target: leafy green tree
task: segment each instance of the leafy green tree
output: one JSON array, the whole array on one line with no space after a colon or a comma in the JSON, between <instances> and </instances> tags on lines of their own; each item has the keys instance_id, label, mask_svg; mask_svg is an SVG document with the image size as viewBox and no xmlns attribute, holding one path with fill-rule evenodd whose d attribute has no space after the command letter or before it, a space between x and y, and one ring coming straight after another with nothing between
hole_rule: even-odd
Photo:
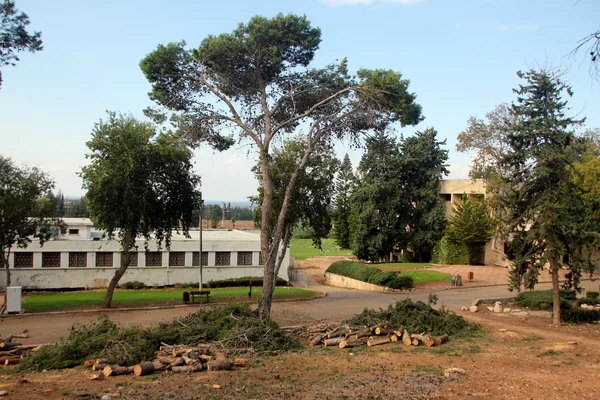
<instances>
[{"instance_id":1,"label":"leafy green tree","mask_svg":"<svg viewBox=\"0 0 600 400\"><path fill-rule=\"evenodd\" d=\"M407 194L407 205L408 247L412 248L419 262L429 261L432 248L436 242L440 240L443 235L446 223L446 211L444 203L439 199L440 181L448 172L446 163L448 159L448 151L442 148L446 141L437 141L437 131L431 128L422 132L418 132L413 136L403 139L401 146L401 167L400 174L404 182Z\"/></svg>"},{"instance_id":2,"label":"leafy green tree","mask_svg":"<svg viewBox=\"0 0 600 400\"><path fill-rule=\"evenodd\" d=\"M105 230L109 238L117 237L123 251L121 264L109 284L102 307L110 307L114 290L130 263L130 251L136 247L136 237L144 238L146 244L153 236L159 247L164 243L169 249L172 230L180 227L186 235L192 220L192 211L199 207L200 194L197 188L201 180L193 172L191 152L170 134L157 135L156 128L151 124L138 121L131 117L109 112L107 120L96 123L92 133L92 139L86 143L90 151L86 156L91 164L82 168L81 176L87 190L86 201L90 216L96 227Z\"/></svg>"},{"instance_id":3,"label":"leafy green tree","mask_svg":"<svg viewBox=\"0 0 600 400\"><path fill-rule=\"evenodd\" d=\"M342 162L336 179L335 192L335 210L333 214L334 225L335 223L333 234L337 244L343 249L351 249L350 236L351 228L350 224L351 220L351 197L356 178L355 178L349 156L346 154Z\"/></svg>"},{"instance_id":4,"label":"leafy green tree","mask_svg":"<svg viewBox=\"0 0 600 400\"><path fill-rule=\"evenodd\" d=\"M26 29L30 22L29 17L24 13L18 11L15 7L15 2L12 0L3 0L0 4L0 67L10 65L14 66L19 59L15 53L26 51L35 52L43 49L40 32L29 33ZM2 84L2 73L0 70L0 88Z\"/></svg>"},{"instance_id":5,"label":"leafy green tree","mask_svg":"<svg viewBox=\"0 0 600 400\"><path fill-rule=\"evenodd\" d=\"M56 210L56 203L47 200L45 196L54 187L54 183L48 175L36 168L19 167L10 159L0 155L0 267L6 270L6 285L11 286L11 279L9 265L9 260L12 248L16 246L20 248L26 248L33 238L38 239L41 245L57 233L61 226L60 222L54 217Z\"/></svg>"},{"instance_id":6,"label":"leafy green tree","mask_svg":"<svg viewBox=\"0 0 600 400\"><path fill-rule=\"evenodd\" d=\"M466 130L460 133L457 138L456 150L460 152L474 152L471 164L471 169L468 176L475 179L478 178L490 179L499 176L500 160L504 157L510 146L508 136L515 122L511 109L509 104L504 103L499 105L493 110L485 115L485 119L480 119L473 116L469 118Z\"/></svg>"},{"instance_id":7,"label":"leafy green tree","mask_svg":"<svg viewBox=\"0 0 600 400\"><path fill-rule=\"evenodd\" d=\"M570 254L572 272L578 275L581 269L587 265L586 260L579 256L591 237L586 220L586 205L573 180L573 165L578 157L574 149L574 128L583 122L567 115L567 102L562 99L563 94L572 95L571 89L556 73L531 70L517 75L526 82L515 89L517 99L510 109L515 121L508 136L510 147L500 164L503 172L503 186L500 196L501 208L498 213L505 236L512 249L515 267L512 271L511 288L520 289L521 284L530 289L537 283L538 271L548 262L552 277L553 289L553 316L555 325L560 325L560 302L558 272L561 267L562 254Z\"/></svg>"},{"instance_id":8,"label":"leafy green tree","mask_svg":"<svg viewBox=\"0 0 600 400\"><path fill-rule=\"evenodd\" d=\"M214 229L218 228L218 224L221 218L221 210L219 206L217 205L211 205L210 208L210 214L211 228Z\"/></svg>"},{"instance_id":9,"label":"leafy green tree","mask_svg":"<svg viewBox=\"0 0 600 400\"><path fill-rule=\"evenodd\" d=\"M70 201L68 205L65 210L65 217L76 218L89 218L89 213L87 209L85 197Z\"/></svg>"},{"instance_id":10,"label":"leafy green tree","mask_svg":"<svg viewBox=\"0 0 600 400\"><path fill-rule=\"evenodd\" d=\"M314 246L321 248L321 239L327 236L331 228L331 218L329 210L333 194L332 182L339 166L339 162L335 157L332 146L327 144L320 144L314 151L306 166L306 170L299 174L290 202L289 211L286 216L282 248L276 264L275 273L277 275L292 237L292 232L300 226L310 233ZM293 138L283 143L283 148L273 150L270 162L270 172L274 190L273 195L273 211L279 209L285 197L286 184L302 159L304 152L304 141L300 138ZM260 205L263 200L264 190L260 184L262 175L260 162L254 167L253 171L259 183L258 196L253 199L255 203ZM263 219L261 215L262 207L256 213L255 220L259 226ZM276 220L274 215L271 221ZM270 232L274 230L272 225Z\"/></svg>"},{"instance_id":11,"label":"leafy green tree","mask_svg":"<svg viewBox=\"0 0 600 400\"><path fill-rule=\"evenodd\" d=\"M250 141L256 150L262 173L261 249L264 262L263 292L260 312L263 317L270 316L277 255L285 243L286 221L295 188L315 149L335 138L349 137L357 140L361 133L373 128L382 129L389 124L413 125L421 120L421 107L415 102L416 96L408 91L409 82L399 73L387 70L358 70L354 77L349 74L346 59L323 68L311 68L310 64L321 41L321 30L313 28L305 16L279 14L273 18L254 17L246 24L240 24L233 32L206 37L197 49L187 50L184 42L161 45L141 61L140 66L152 86L150 96L163 109L147 111L159 121L167 121L166 111L172 112L180 130L191 140L208 143L218 149L226 149L234 143L234 138L222 132L239 132L240 138ZM287 182L281 207L274 208L275 190L270 172L271 152L287 135L304 131L304 154Z\"/></svg>"},{"instance_id":12,"label":"leafy green tree","mask_svg":"<svg viewBox=\"0 0 600 400\"><path fill-rule=\"evenodd\" d=\"M473 195L463 194L461 202L455 205L453 215L449 218L446 232L447 238L456 243L464 244L468 251L468 264L483 264L483 250L486 242L494 235L496 225L491 214L491 209L488 205L486 199L481 195Z\"/></svg>"},{"instance_id":13,"label":"leafy green tree","mask_svg":"<svg viewBox=\"0 0 600 400\"><path fill-rule=\"evenodd\" d=\"M399 146L395 138L383 132L378 132L366 140L366 151L361 159L358 169L358 183L352 194L352 250L357 257L375 262L382 260L389 261L392 251L399 248L405 248L408 242L407 221L409 210L408 196L402 173L402 160Z\"/></svg>"}]
</instances>

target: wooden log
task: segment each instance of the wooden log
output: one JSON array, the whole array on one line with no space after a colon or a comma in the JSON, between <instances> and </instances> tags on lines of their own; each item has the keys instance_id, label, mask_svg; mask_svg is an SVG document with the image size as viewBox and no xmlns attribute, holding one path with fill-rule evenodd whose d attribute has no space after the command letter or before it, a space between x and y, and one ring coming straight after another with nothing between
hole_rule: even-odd
<instances>
[{"instance_id":1,"label":"wooden log","mask_svg":"<svg viewBox=\"0 0 600 400\"><path fill-rule=\"evenodd\" d=\"M201 364L197 364L199 365L191 366L176 366L171 368L171 371L175 373L188 372L199 372L203 369Z\"/></svg>"},{"instance_id":2,"label":"wooden log","mask_svg":"<svg viewBox=\"0 0 600 400\"><path fill-rule=\"evenodd\" d=\"M414 338L425 344L428 347L432 347L434 344L434 339L428 334L422 334L420 335L415 335Z\"/></svg>"},{"instance_id":3,"label":"wooden log","mask_svg":"<svg viewBox=\"0 0 600 400\"><path fill-rule=\"evenodd\" d=\"M393 334L394 332L393 330L381 327L377 327L375 330L375 334L379 336Z\"/></svg>"},{"instance_id":4,"label":"wooden log","mask_svg":"<svg viewBox=\"0 0 600 400\"><path fill-rule=\"evenodd\" d=\"M371 333L375 333L378 327L379 328L388 328L389 324L387 321L386 321L370 328Z\"/></svg>"},{"instance_id":5,"label":"wooden log","mask_svg":"<svg viewBox=\"0 0 600 400\"><path fill-rule=\"evenodd\" d=\"M235 358L234 362L234 366L237 367L248 367L250 364L249 360L242 358Z\"/></svg>"},{"instance_id":6,"label":"wooden log","mask_svg":"<svg viewBox=\"0 0 600 400\"><path fill-rule=\"evenodd\" d=\"M222 359L220 360L214 360L210 361L207 363L207 367L208 371L228 370L232 370L233 365L232 361L228 359Z\"/></svg>"},{"instance_id":7,"label":"wooden log","mask_svg":"<svg viewBox=\"0 0 600 400\"><path fill-rule=\"evenodd\" d=\"M354 340L345 340L341 342L340 341L339 348L343 349L344 348L349 348L361 346L366 344L367 340L363 338L362 339Z\"/></svg>"},{"instance_id":8,"label":"wooden log","mask_svg":"<svg viewBox=\"0 0 600 400\"><path fill-rule=\"evenodd\" d=\"M188 353L186 352L191 349L188 348L174 348L171 353L173 357L179 357Z\"/></svg>"},{"instance_id":9,"label":"wooden log","mask_svg":"<svg viewBox=\"0 0 600 400\"><path fill-rule=\"evenodd\" d=\"M200 354L208 354L212 353L212 346L208 344L198 344L196 348Z\"/></svg>"},{"instance_id":10,"label":"wooden log","mask_svg":"<svg viewBox=\"0 0 600 400\"><path fill-rule=\"evenodd\" d=\"M394 333L395 334L391 334L390 337L391 342L397 342L399 340L398 336Z\"/></svg>"},{"instance_id":11,"label":"wooden log","mask_svg":"<svg viewBox=\"0 0 600 400\"><path fill-rule=\"evenodd\" d=\"M103 374L107 377L112 376L125 375L130 373L131 372L129 368L117 365L107 365L103 370Z\"/></svg>"},{"instance_id":12,"label":"wooden log","mask_svg":"<svg viewBox=\"0 0 600 400\"><path fill-rule=\"evenodd\" d=\"M201 354L199 357L199 359L203 362L207 362L213 360L214 358L213 356L204 354Z\"/></svg>"},{"instance_id":13,"label":"wooden log","mask_svg":"<svg viewBox=\"0 0 600 400\"><path fill-rule=\"evenodd\" d=\"M107 363L97 363L99 364L94 364L92 367L92 371L103 371L104 368L110 364Z\"/></svg>"},{"instance_id":14,"label":"wooden log","mask_svg":"<svg viewBox=\"0 0 600 400\"><path fill-rule=\"evenodd\" d=\"M84 367L91 367L96 364L95 361L96 360L85 360L83 364Z\"/></svg>"},{"instance_id":15,"label":"wooden log","mask_svg":"<svg viewBox=\"0 0 600 400\"><path fill-rule=\"evenodd\" d=\"M0 341L0 348L6 350L18 347L22 345L22 343L10 342Z\"/></svg>"},{"instance_id":16,"label":"wooden log","mask_svg":"<svg viewBox=\"0 0 600 400\"><path fill-rule=\"evenodd\" d=\"M370 336L370 330L366 329L364 329L357 332L353 335L350 337L356 340L366 337Z\"/></svg>"},{"instance_id":17,"label":"wooden log","mask_svg":"<svg viewBox=\"0 0 600 400\"><path fill-rule=\"evenodd\" d=\"M312 338L310 342L311 342L311 346L315 346L321 343L322 339L323 339L323 335L322 334L318 334Z\"/></svg>"},{"instance_id":18,"label":"wooden log","mask_svg":"<svg viewBox=\"0 0 600 400\"><path fill-rule=\"evenodd\" d=\"M367 345L370 347L385 344L390 342L390 337L380 337L378 338L374 338L370 339L367 341Z\"/></svg>"},{"instance_id":19,"label":"wooden log","mask_svg":"<svg viewBox=\"0 0 600 400\"><path fill-rule=\"evenodd\" d=\"M325 346L336 346L345 339L342 337L334 337L336 338L326 339L323 342Z\"/></svg>"},{"instance_id":20,"label":"wooden log","mask_svg":"<svg viewBox=\"0 0 600 400\"><path fill-rule=\"evenodd\" d=\"M154 370L155 372L162 371L166 370L167 366L167 365L164 364L157 360L154 360L152 363L154 367Z\"/></svg>"},{"instance_id":21,"label":"wooden log","mask_svg":"<svg viewBox=\"0 0 600 400\"><path fill-rule=\"evenodd\" d=\"M102 380L106 377L105 376L102 372L95 372L89 375L88 374L88 379L91 380Z\"/></svg>"},{"instance_id":22,"label":"wooden log","mask_svg":"<svg viewBox=\"0 0 600 400\"><path fill-rule=\"evenodd\" d=\"M411 343L413 346L417 346L421 343L420 342L417 338L413 338L411 341Z\"/></svg>"},{"instance_id":23,"label":"wooden log","mask_svg":"<svg viewBox=\"0 0 600 400\"><path fill-rule=\"evenodd\" d=\"M182 357L176 357L169 365L168 363L168 368L172 368L172 367L185 365L185 363Z\"/></svg>"},{"instance_id":24,"label":"wooden log","mask_svg":"<svg viewBox=\"0 0 600 400\"><path fill-rule=\"evenodd\" d=\"M199 361L194 360L189 357L184 355L184 356L181 357L185 364L189 366L193 366L199 363L197 362Z\"/></svg>"},{"instance_id":25,"label":"wooden log","mask_svg":"<svg viewBox=\"0 0 600 400\"><path fill-rule=\"evenodd\" d=\"M137 376L142 376L152 374L154 371L154 364L151 362L141 362L141 363L134 366L134 375Z\"/></svg>"},{"instance_id":26,"label":"wooden log","mask_svg":"<svg viewBox=\"0 0 600 400\"><path fill-rule=\"evenodd\" d=\"M4 362L4 364L5 366L12 365L20 363L21 359L21 357L14 357L12 358L6 358Z\"/></svg>"},{"instance_id":27,"label":"wooden log","mask_svg":"<svg viewBox=\"0 0 600 400\"><path fill-rule=\"evenodd\" d=\"M402 341L404 345L410 346L412 343L409 332L406 330L404 330L401 337L402 337Z\"/></svg>"},{"instance_id":28,"label":"wooden log","mask_svg":"<svg viewBox=\"0 0 600 400\"><path fill-rule=\"evenodd\" d=\"M178 358L170 356L161 356L154 359L164 364L170 365L171 364L175 362Z\"/></svg>"},{"instance_id":29,"label":"wooden log","mask_svg":"<svg viewBox=\"0 0 600 400\"><path fill-rule=\"evenodd\" d=\"M217 353L216 358L215 356L215 360L220 360L227 359L227 356L223 353Z\"/></svg>"},{"instance_id":30,"label":"wooden log","mask_svg":"<svg viewBox=\"0 0 600 400\"><path fill-rule=\"evenodd\" d=\"M443 335L439 336L433 337L434 343L435 346L440 345L448 340L448 335Z\"/></svg>"}]
</instances>

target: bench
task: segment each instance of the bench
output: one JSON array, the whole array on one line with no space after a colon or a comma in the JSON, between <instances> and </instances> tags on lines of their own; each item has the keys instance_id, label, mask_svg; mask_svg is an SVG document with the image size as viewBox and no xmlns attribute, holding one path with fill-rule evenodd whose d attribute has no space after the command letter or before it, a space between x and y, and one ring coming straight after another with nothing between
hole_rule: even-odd
<instances>
[{"instance_id":1,"label":"bench","mask_svg":"<svg viewBox=\"0 0 600 400\"><path fill-rule=\"evenodd\" d=\"M198 297L206 297L206 301L208 304L210 297L210 290L201 290L199 291L193 291L189 292L192 300L192 303L195 303L195 298Z\"/></svg>"}]
</instances>

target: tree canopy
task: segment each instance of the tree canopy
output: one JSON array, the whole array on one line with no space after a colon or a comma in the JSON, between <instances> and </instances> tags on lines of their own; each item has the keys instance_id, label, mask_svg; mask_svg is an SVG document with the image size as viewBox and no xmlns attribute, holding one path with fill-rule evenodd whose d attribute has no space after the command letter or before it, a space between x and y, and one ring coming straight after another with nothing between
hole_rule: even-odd
<instances>
[{"instance_id":1,"label":"tree canopy","mask_svg":"<svg viewBox=\"0 0 600 400\"><path fill-rule=\"evenodd\" d=\"M585 200L579 193L573 179L573 165L578 158L575 149L575 128L584 121L567 116L568 108L563 96L572 94L571 88L555 73L543 70L539 71L531 70L524 73L517 73L524 81L515 91L517 99L510 109L515 121L508 135L510 147L501 161L502 187L500 198L501 209L498 210L505 236L511 245L515 267L512 271L512 287L519 289L521 284L530 289L537 283L538 271L548 262L552 276L554 297L554 324L560 324L560 306L558 272L563 254L570 254L572 272L578 273L586 261L581 258L583 248L589 243L590 235L585 214Z\"/></svg>"},{"instance_id":2,"label":"tree canopy","mask_svg":"<svg viewBox=\"0 0 600 400\"><path fill-rule=\"evenodd\" d=\"M260 311L265 318L270 314L276 255L284 242L286 220L295 188L315 149L336 138L359 139L361 134L371 129L382 129L389 124L414 125L422 119L421 108L416 102L416 96L408 90L409 82L398 72L380 69L371 70L361 69L351 76L346 59L321 68L310 67L321 40L321 30L312 26L305 16L279 14L272 18L256 16L229 33L206 37L197 48L187 50L185 42L160 45L140 62L140 67L152 86L150 96L160 108L146 111L159 121L165 121L168 113L173 113L172 119L183 134L195 143L204 142L220 150L228 148L235 142L234 133L238 134L238 140L249 140L261 165L263 196L261 208L261 247L264 263L263 295ZM303 133L305 151L286 185L281 207L274 208L274 188L270 173L271 149L281 144L285 135Z\"/></svg>"},{"instance_id":3,"label":"tree canopy","mask_svg":"<svg viewBox=\"0 0 600 400\"><path fill-rule=\"evenodd\" d=\"M129 265L129 251L136 247L135 240L140 236L147 242L153 238L160 247L164 243L168 249L173 230L180 227L186 234L192 221L193 210L199 207L199 177L192 172L191 152L178 141L176 137L167 133L157 134L155 125L138 121L131 117L109 112L107 120L100 120L94 127L91 140L86 143L90 151L86 156L90 160L90 164L82 168L81 175L87 190L86 203L90 216L96 227L105 230L110 239L116 237L123 249L122 263L109 284L103 307L110 307L114 289Z\"/></svg>"},{"instance_id":4,"label":"tree canopy","mask_svg":"<svg viewBox=\"0 0 600 400\"><path fill-rule=\"evenodd\" d=\"M30 23L29 17L25 13L17 11L14 0L3 0L0 3L0 67L11 65L14 66L19 59L17 53L25 51L35 52L43 49L40 32L29 33L26 28ZM0 69L0 88L2 84L2 72Z\"/></svg>"},{"instance_id":5,"label":"tree canopy","mask_svg":"<svg viewBox=\"0 0 600 400\"><path fill-rule=\"evenodd\" d=\"M11 159L0 155L0 267L6 269L7 278L6 285L10 286L11 282L10 277L9 260L11 249L16 246L24 249L35 237L42 244L54 235L58 234L61 226L60 222L55 218L56 212L56 203L46 200L45 196L54 188L54 182L47 174L34 167L19 167Z\"/></svg>"},{"instance_id":6,"label":"tree canopy","mask_svg":"<svg viewBox=\"0 0 600 400\"><path fill-rule=\"evenodd\" d=\"M346 154L341 164L336 178L335 191L335 209L333 215L333 219L335 224L333 233L336 243L343 249L351 249L351 244L350 240L351 236L351 197L356 181L349 156Z\"/></svg>"}]
</instances>

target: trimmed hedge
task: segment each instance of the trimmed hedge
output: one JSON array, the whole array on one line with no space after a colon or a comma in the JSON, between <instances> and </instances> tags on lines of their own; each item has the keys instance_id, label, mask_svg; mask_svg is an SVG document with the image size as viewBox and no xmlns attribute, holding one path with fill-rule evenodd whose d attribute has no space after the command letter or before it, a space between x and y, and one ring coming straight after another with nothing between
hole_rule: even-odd
<instances>
[{"instance_id":1,"label":"trimmed hedge","mask_svg":"<svg viewBox=\"0 0 600 400\"><path fill-rule=\"evenodd\" d=\"M599 297L600 296L600 292L596 291L587 291L585 295L586 299L595 300L597 300Z\"/></svg>"},{"instance_id":2,"label":"trimmed hedge","mask_svg":"<svg viewBox=\"0 0 600 400\"><path fill-rule=\"evenodd\" d=\"M389 287L395 289L407 289L413 287L413 278L406 276L402 276L398 273L392 272L384 272L374 267L368 267L361 263L346 260L336 262L330 265L326 271L330 273L339 275L376 285Z\"/></svg>"},{"instance_id":3,"label":"trimmed hedge","mask_svg":"<svg viewBox=\"0 0 600 400\"><path fill-rule=\"evenodd\" d=\"M146 286L143 282L137 281L130 281L120 284L120 288L124 289L137 290L141 290L146 288Z\"/></svg>"},{"instance_id":4,"label":"trimmed hedge","mask_svg":"<svg viewBox=\"0 0 600 400\"><path fill-rule=\"evenodd\" d=\"M249 283L251 280L254 287L263 286L263 277L242 277L240 278L232 278L223 280L213 281L212 280L204 284L207 288L239 287L244 287L249 286ZM289 284L285 279L277 278L276 282L276 286L286 286Z\"/></svg>"},{"instance_id":5,"label":"trimmed hedge","mask_svg":"<svg viewBox=\"0 0 600 400\"><path fill-rule=\"evenodd\" d=\"M566 309L562 309L561 314L561 320L566 322L581 323L594 323L600 321L600 310L592 310L577 308L568 308Z\"/></svg>"},{"instance_id":6,"label":"trimmed hedge","mask_svg":"<svg viewBox=\"0 0 600 400\"><path fill-rule=\"evenodd\" d=\"M515 299L515 302L525 307L544 307L543 304L553 305L552 290L535 290L520 293ZM573 290L560 290L560 296L561 300L576 301L576 292Z\"/></svg>"}]
</instances>

